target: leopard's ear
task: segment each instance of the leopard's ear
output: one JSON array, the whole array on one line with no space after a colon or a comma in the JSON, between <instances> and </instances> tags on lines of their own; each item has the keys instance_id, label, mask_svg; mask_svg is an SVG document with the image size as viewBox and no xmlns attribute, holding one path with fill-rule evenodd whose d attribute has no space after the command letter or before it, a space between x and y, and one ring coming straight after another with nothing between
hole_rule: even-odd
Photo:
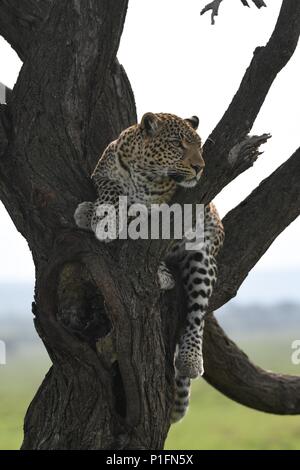
<instances>
[{"instance_id":1,"label":"leopard's ear","mask_svg":"<svg viewBox=\"0 0 300 470\"><path fill-rule=\"evenodd\" d=\"M199 125L199 118L197 116L193 116L190 118L186 118L185 120L194 130L198 130L197 129Z\"/></svg>"},{"instance_id":2,"label":"leopard's ear","mask_svg":"<svg viewBox=\"0 0 300 470\"><path fill-rule=\"evenodd\" d=\"M156 114L149 112L143 115L140 125L141 128L145 134L145 135L150 137L154 136L157 132L159 128L160 120Z\"/></svg>"}]
</instances>

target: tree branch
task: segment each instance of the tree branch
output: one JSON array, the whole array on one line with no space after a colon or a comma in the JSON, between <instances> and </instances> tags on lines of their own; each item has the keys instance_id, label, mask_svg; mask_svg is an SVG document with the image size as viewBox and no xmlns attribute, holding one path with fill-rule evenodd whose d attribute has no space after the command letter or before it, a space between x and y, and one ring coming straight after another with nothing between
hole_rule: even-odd
<instances>
[{"instance_id":1,"label":"tree branch","mask_svg":"<svg viewBox=\"0 0 300 470\"><path fill-rule=\"evenodd\" d=\"M115 59L128 1L90 0L88 10L84 0L66 1L56 0L47 20L39 31L39 44L33 45L21 72L11 104L14 134L7 157L0 165L7 186L0 191L17 226L21 228L32 250L36 268L36 325L55 364L28 414L24 448L63 448L67 446L77 448L160 448L169 427L168 415L172 399L174 346L176 322L178 305L171 293L162 300L156 281L155 261L160 258L158 249L154 254L154 243L145 242L142 251L134 241L109 247L97 243L92 235L75 229L73 218L74 208L81 200L94 200L90 182L82 173L90 174L90 168L107 143L135 119L134 104L130 88L126 82L126 75ZM101 352L99 367L97 353L87 341L66 330L67 323L59 323L75 316L88 320L93 308L97 311L99 322L108 323L114 338L116 351L108 353L119 359L109 363L109 374L102 365L103 357ZM240 140L234 135L230 146L226 136L219 135L219 149L223 137L227 146L227 174L215 189L243 170L239 155L250 161L257 156L258 145L268 139L267 135L253 137L249 141L245 132ZM67 426L62 426L62 413L66 418ZM45 401L50 405L51 413L45 407ZM212 177L219 178L218 168ZM90 398L82 401L82 394ZM110 406L116 411L113 415L110 411Z\"/></svg>"},{"instance_id":2,"label":"tree branch","mask_svg":"<svg viewBox=\"0 0 300 470\"><path fill-rule=\"evenodd\" d=\"M260 9L261 7L265 7L267 6L263 0L252 0L252 1L256 6L256 7ZM242 4L245 6L250 7L250 6L247 0L241 0Z\"/></svg>"},{"instance_id":3,"label":"tree branch","mask_svg":"<svg viewBox=\"0 0 300 470\"><path fill-rule=\"evenodd\" d=\"M205 143L204 148L204 159L206 163L205 172L201 180L201 184L188 192L181 191L177 198L182 202L186 203L196 201L209 202L231 181L245 169L245 165L240 166L237 159L235 168L230 163L230 153L235 146L245 141L248 135L275 78L292 56L297 45L300 32L300 2L296 0L283 0L279 16L273 32L266 46L256 49L252 60L243 78L239 88L229 107ZM254 162L248 159L248 168Z\"/></svg>"},{"instance_id":4,"label":"tree branch","mask_svg":"<svg viewBox=\"0 0 300 470\"><path fill-rule=\"evenodd\" d=\"M248 273L259 260L279 234L300 214L300 147L292 156L271 175L262 182L251 194L233 210L227 214L223 221L225 230L225 243L218 257L218 279L209 308L210 312L219 308L235 296L238 290ZM228 338L217 322L211 312L206 321L204 346L205 378L211 385L230 398L246 406L262 411L279 414L300 414L300 377L295 377L267 372L251 363L247 356Z\"/></svg>"},{"instance_id":5,"label":"tree branch","mask_svg":"<svg viewBox=\"0 0 300 470\"><path fill-rule=\"evenodd\" d=\"M256 7L260 9L260 8L265 7L267 6L265 2L262 0L252 0L252 1L256 6Z\"/></svg>"},{"instance_id":6,"label":"tree branch","mask_svg":"<svg viewBox=\"0 0 300 470\"><path fill-rule=\"evenodd\" d=\"M287 415L300 414L300 377L277 374L266 371L252 364L248 357L228 338L214 317L211 315L207 318L205 331L204 352L205 372L204 376L205 380L225 395L234 400L244 405L264 412Z\"/></svg>"},{"instance_id":7,"label":"tree branch","mask_svg":"<svg viewBox=\"0 0 300 470\"><path fill-rule=\"evenodd\" d=\"M0 81L0 104L6 104L9 100L11 96L12 92L13 91L2 83Z\"/></svg>"},{"instance_id":8,"label":"tree branch","mask_svg":"<svg viewBox=\"0 0 300 470\"><path fill-rule=\"evenodd\" d=\"M223 0L214 0L208 4L201 10L200 15L202 15L207 12L207 11L212 10L211 17L211 24L214 25L215 23L215 19L214 21L215 16L218 16L219 10L220 5Z\"/></svg>"},{"instance_id":9,"label":"tree branch","mask_svg":"<svg viewBox=\"0 0 300 470\"><path fill-rule=\"evenodd\" d=\"M215 16L218 16L219 9L220 5L223 0L213 0L213 1L209 3L201 10L200 15L202 15L208 11L212 10L211 17L211 24L214 25L215 23L215 19L214 21ZM265 7L267 6L263 0L252 0L253 2L257 7L258 8ZM249 4L247 0L241 0L242 4L245 6L249 7Z\"/></svg>"},{"instance_id":10,"label":"tree branch","mask_svg":"<svg viewBox=\"0 0 300 470\"><path fill-rule=\"evenodd\" d=\"M247 136L270 88L279 71L285 66L295 50L300 32L300 3L295 0L284 0L274 31L267 45L257 49L238 90L229 107L204 146L204 156L206 163L205 175L198 189L180 195L180 201L189 202L197 200L208 202L230 181L253 162L251 156L257 157L259 144L264 142L270 136L251 137ZM261 257L275 239L300 213L300 153L299 148L292 157L268 178L244 201L224 218L224 223L226 236L224 246L218 258L219 273L217 286L210 304L210 311L217 309L233 297L248 273ZM266 372L252 364L245 355L226 336L212 316L207 317L204 346L205 379L224 394L243 404L263 411L286 414L300 413L300 403L299 399L300 381L298 377L283 376ZM251 149L251 144L258 144Z\"/></svg>"},{"instance_id":11,"label":"tree branch","mask_svg":"<svg viewBox=\"0 0 300 470\"><path fill-rule=\"evenodd\" d=\"M3 154L4 155L8 145L8 125L9 123L7 117L7 108L4 104L0 104L0 161Z\"/></svg>"},{"instance_id":12,"label":"tree branch","mask_svg":"<svg viewBox=\"0 0 300 470\"><path fill-rule=\"evenodd\" d=\"M50 7L53 0L22 0L21 2L18 0L2 0L0 4L0 35L4 37L18 54L21 60L25 60L31 45L34 40L34 34L40 25L46 18Z\"/></svg>"},{"instance_id":13,"label":"tree branch","mask_svg":"<svg viewBox=\"0 0 300 470\"><path fill-rule=\"evenodd\" d=\"M283 0L282 6L273 32L268 42L265 47L260 47L255 49L253 58L243 78L239 88L230 105L210 137L213 142L216 142L221 130L223 135L229 133L227 139L228 147L236 143L250 131L268 92L273 82L277 75L287 63L295 51L298 42L300 31L300 3L296 0ZM229 123L233 121L233 126ZM236 129L233 133L231 129Z\"/></svg>"},{"instance_id":14,"label":"tree branch","mask_svg":"<svg viewBox=\"0 0 300 470\"><path fill-rule=\"evenodd\" d=\"M226 235L223 248L218 258L219 270L218 280L210 306L210 310L215 310L227 302L236 295L237 291L249 272L255 265L280 233L300 215L300 147L292 156L271 175L260 184L249 196L234 209L226 215L223 221Z\"/></svg>"}]
</instances>

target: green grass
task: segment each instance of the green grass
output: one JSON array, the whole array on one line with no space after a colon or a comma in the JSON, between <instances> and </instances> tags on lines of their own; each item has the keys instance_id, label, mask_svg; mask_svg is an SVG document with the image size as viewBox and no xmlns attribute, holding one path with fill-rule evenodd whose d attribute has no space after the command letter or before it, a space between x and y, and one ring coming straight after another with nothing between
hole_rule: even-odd
<instances>
[{"instance_id":1,"label":"green grass","mask_svg":"<svg viewBox=\"0 0 300 470\"><path fill-rule=\"evenodd\" d=\"M33 360L35 350L32 354L28 354L9 358L7 365L0 367L0 450L20 449L23 437L23 420L28 407L44 376L49 368L49 362L46 357Z\"/></svg>"},{"instance_id":2,"label":"green grass","mask_svg":"<svg viewBox=\"0 0 300 470\"><path fill-rule=\"evenodd\" d=\"M242 449L300 449L300 417L277 416L261 413L236 404L208 386L204 381L198 381L193 386L192 392L193 396L187 417L181 422L171 427L166 445L166 449L231 449L235 450Z\"/></svg>"},{"instance_id":3,"label":"green grass","mask_svg":"<svg viewBox=\"0 0 300 470\"><path fill-rule=\"evenodd\" d=\"M187 416L182 422L172 426L166 445L166 449L296 449L300 449L300 416L277 416L266 414L252 410L237 404L222 395L200 379L193 382L191 405ZM7 366L0 366L0 449L18 449L21 445L23 434L22 429L24 416L28 406L49 367L49 363L45 355L38 360L32 358L37 357L36 352L32 352L9 358ZM264 367L275 371L295 374L300 374L300 366L293 366L290 361L290 343L295 337L292 333L291 337L280 339L273 338L272 341L244 341L241 347L248 352L255 362Z\"/></svg>"},{"instance_id":4,"label":"green grass","mask_svg":"<svg viewBox=\"0 0 300 470\"><path fill-rule=\"evenodd\" d=\"M172 426L166 444L166 449L188 449L251 450L300 449L300 416L279 416L258 412L238 404L227 398L215 390L201 379L193 382L191 404L186 418L181 422ZM296 375L300 375L300 365L296 366L291 363L291 343L296 335L292 333L282 338L260 339L256 341L244 341L239 345L250 356L252 361L268 370Z\"/></svg>"}]
</instances>

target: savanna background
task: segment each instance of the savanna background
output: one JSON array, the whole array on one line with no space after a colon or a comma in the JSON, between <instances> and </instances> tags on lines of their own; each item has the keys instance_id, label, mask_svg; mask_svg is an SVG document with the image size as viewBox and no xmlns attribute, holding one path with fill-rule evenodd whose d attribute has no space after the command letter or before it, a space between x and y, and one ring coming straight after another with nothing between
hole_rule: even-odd
<instances>
[{"instance_id":1,"label":"savanna background","mask_svg":"<svg viewBox=\"0 0 300 470\"><path fill-rule=\"evenodd\" d=\"M268 7L260 10L243 8L240 2L223 2L215 26L211 26L209 14L201 18L199 12L206 2L197 0L186 2L179 0L131 0L118 57L125 67L134 90L140 117L145 111L171 112L184 117L196 114L200 117L200 134L204 141L227 107L250 60L255 47L265 44L275 24L281 4L280 0L268 1ZM266 369L296 375L300 374L300 365L292 361L292 343L300 337L299 319L300 307L300 254L299 247L300 221L296 220L274 243L245 281L236 298L215 314L229 336L258 364ZM31 312L34 284L34 268L26 242L17 232L1 204L0 209L0 339L6 345L6 364L0 364L0 449L16 449L20 447L24 414L49 367L50 362L46 352L34 329ZM248 409L226 398L200 379L193 383L190 411L183 422L172 427L166 445L170 449L300 449L300 418L269 415ZM240 176L218 195L216 202L222 217L297 149L300 101L299 90L300 48L275 81L252 131L259 134L270 131L272 138L264 147L265 152L252 169ZM22 64L7 43L0 37L0 82L12 87Z\"/></svg>"}]
</instances>

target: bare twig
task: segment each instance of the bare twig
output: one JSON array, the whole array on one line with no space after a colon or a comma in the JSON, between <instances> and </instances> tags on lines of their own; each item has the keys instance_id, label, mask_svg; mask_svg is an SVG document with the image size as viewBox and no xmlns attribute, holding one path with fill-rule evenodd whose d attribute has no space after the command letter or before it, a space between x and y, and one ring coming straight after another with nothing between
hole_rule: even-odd
<instances>
[{"instance_id":1,"label":"bare twig","mask_svg":"<svg viewBox=\"0 0 300 470\"><path fill-rule=\"evenodd\" d=\"M213 1L209 3L201 10L200 15L202 15L208 11L212 10L211 15L211 24L214 25L215 23L215 16L218 16L219 10L220 5L223 0L213 0ZM252 0L253 2L257 7L258 8L265 7L267 6L263 0ZM241 1L243 5L248 7L250 6L247 0L241 0Z\"/></svg>"},{"instance_id":2,"label":"bare twig","mask_svg":"<svg viewBox=\"0 0 300 470\"><path fill-rule=\"evenodd\" d=\"M247 135L245 139L234 146L230 151L228 157L228 163L234 167L238 165L246 166L246 168L249 168L249 164L253 164L262 152L259 151L259 147L266 142L272 136L269 134L264 134L260 136L252 135Z\"/></svg>"},{"instance_id":3,"label":"bare twig","mask_svg":"<svg viewBox=\"0 0 300 470\"><path fill-rule=\"evenodd\" d=\"M208 4L204 7L200 13L200 15L202 15L207 12L207 11L212 10L211 17L211 24L214 25L215 23L215 19L214 21L215 16L218 16L219 9L220 5L223 0L214 0Z\"/></svg>"},{"instance_id":4,"label":"bare twig","mask_svg":"<svg viewBox=\"0 0 300 470\"><path fill-rule=\"evenodd\" d=\"M252 1L257 7L258 8L265 7L267 6L263 0L252 0ZM250 7L250 6L247 0L241 0L242 4L245 6Z\"/></svg>"},{"instance_id":5,"label":"bare twig","mask_svg":"<svg viewBox=\"0 0 300 470\"><path fill-rule=\"evenodd\" d=\"M254 4L255 4L257 8L266 7L267 7L266 3L262 0L252 0Z\"/></svg>"}]
</instances>

